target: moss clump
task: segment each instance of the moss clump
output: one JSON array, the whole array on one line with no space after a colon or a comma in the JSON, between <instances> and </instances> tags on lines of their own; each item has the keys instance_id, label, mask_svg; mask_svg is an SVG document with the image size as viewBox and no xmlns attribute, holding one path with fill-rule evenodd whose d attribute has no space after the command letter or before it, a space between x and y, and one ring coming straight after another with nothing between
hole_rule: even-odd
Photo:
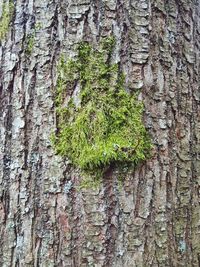
<instances>
[{"instance_id":1,"label":"moss clump","mask_svg":"<svg viewBox=\"0 0 200 267\"><path fill-rule=\"evenodd\" d=\"M27 43L26 47L25 52L29 57L32 53L35 42L35 33L33 34L34 33L30 34L27 36Z\"/></svg>"},{"instance_id":2,"label":"moss clump","mask_svg":"<svg viewBox=\"0 0 200 267\"><path fill-rule=\"evenodd\" d=\"M40 21L39 23L35 23L35 25L33 29L32 28L32 33L29 33L26 38L25 47L25 52L27 56L30 56L32 53L33 49L35 45L36 30L37 31L41 30L42 27Z\"/></svg>"},{"instance_id":3,"label":"moss clump","mask_svg":"<svg viewBox=\"0 0 200 267\"><path fill-rule=\"evenodd\" d=\"M137 163L141 160L145 159L149 153L151 146L150 140L142 121L143 104L137 100L136 95L130 95L125 89L125 77L120 73L119 66L111 63L112 50L113 50L115 43L113 38L106 38L101 44L98 50L87 43L83 43L79 44L77 58L65 61L63 57L60 61L58 69L58 77L56 95L57 119L57 133L53 136L52 140L57 153L70 159L74 165L86 172L94 174L105 171L112 163ZM66 96L73 92L73 88L80 86L79 100L77 104L73 97L66 104Z\"/></svg>"},{"instance_id":4,"label":"moss clump","mask_svg":"<svg viewBox=\"0 0 200 267\"><path fill-rule=\"evenodd\" d=\"M3 40L5 37L8 31L12 16L12 15L14 11L14 4L12 3L8 3L10 4L3 3L2 11L2 15L0 19L0 40Z\"/></svg>"}]
</instances>

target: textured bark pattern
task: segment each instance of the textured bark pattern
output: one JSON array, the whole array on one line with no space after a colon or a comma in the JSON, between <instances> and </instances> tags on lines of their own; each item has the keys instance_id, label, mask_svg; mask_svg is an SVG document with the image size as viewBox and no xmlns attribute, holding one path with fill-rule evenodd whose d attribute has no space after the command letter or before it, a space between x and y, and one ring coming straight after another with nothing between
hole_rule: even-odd
<instances>
[{"instance_id":1,"label":"textured bark pattern","mask_svg":"<svg viewBox=\"0 0 200 267\"><path fill-rule=\"evenodd\" d=\"M12 20L12 26L5 39L0 46L0 210L0 266L41 267L65 266L98 267L103 266L112 267L153 267L200 266L200 237L199 194L198 189L200 181L200 113L199 69L200 39L200 0L90 0L15 0L15 10ZM135 171L124 175L122 184L118 183L116 171L107 175L99 189L78 191L77 187L82 179L77 171L73 169L59 157L55 155L50 145L49 136L56 124L53 97L55 93L56 67L61 51L73 56L75 44L84 39L97 45L99 37L115 35L117 42L113 62L121 62L121 66L127 75L127 82L132 90L141 89L140 98L145 102L145 111L144 122L150 133L155 146L152 158L138 167ZM0 0L1 11L3 0Z\"/></svg>"}]
</instances>

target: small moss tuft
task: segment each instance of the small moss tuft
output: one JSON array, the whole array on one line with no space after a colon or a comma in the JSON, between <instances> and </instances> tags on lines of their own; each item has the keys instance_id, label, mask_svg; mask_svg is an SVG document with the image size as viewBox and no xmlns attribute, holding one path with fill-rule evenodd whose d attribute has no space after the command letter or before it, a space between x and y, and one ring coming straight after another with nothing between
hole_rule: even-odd
<instances>
[{"instance_id":1,"label":"small moss tuft","mask_svg":"<svg viewBox=\"0 0 200 267\"><path fill-rule=\"evenodd\" d=\"M26 46L25 52L29 57L32 53L35 42L35 34L31 33L33 34L29 34L27 35Z\"/></svg>"},{"instance_id":2,"label":"small moss tuft","mask_svg":"<svg viewBox=\"0 0 200 267\"><path fill-rule=\"evenodd\" d=\"M63 56L61 59L58 68L58 76L56 92L57 132L52 138L53 144L57 153L70 159L74 165L78 167L86 173L95 174L101 174L110 166L116 163L118 164L137 163L142 160L146 159L149 154L151 147L150 139L142 122L143 106L142 102L138 101L136 95L132 95L127 92L125 88L125 77L120 71L118 64L112 64L110 60L115 43L114 38L105 38L98 49L93 48L91 45L85 42L80 43L78 47L78 54L76 59L68 59L66 62ZM72 96L66 105L67 94L68 96L77 85L81 88L79 96L78 105Z\"/></svg>"},{"instance_id":3,"label":"small moss tuft","mask_svg":"<svg viewBox=\"0 0 200 267\"><path fill-rule=\"evenodd\" d=\"M0 19L0 40L3 40L5 38L8 31L11 20L14 10L14 4L12 3L8 3L10 4L3 3L2 11L2 15Z\"/></svg>"}]
</instances>

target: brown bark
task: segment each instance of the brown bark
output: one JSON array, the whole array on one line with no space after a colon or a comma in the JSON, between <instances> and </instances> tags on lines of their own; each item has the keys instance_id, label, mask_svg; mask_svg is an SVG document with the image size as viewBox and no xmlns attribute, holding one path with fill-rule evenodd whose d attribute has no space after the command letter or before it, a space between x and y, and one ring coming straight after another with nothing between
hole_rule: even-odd
<instances>
[{"instance_id":1,"label":"brown bark","mask_svg":"<svg viewBox=\"0 0 200 267\"><path fill-rule=\"evenodd\" d=\"M145 0L141 1L131 0L82 0L66 1L16 0L11 26L6 38L0 45L0 222L0 266L5 267L11 266L30 267L72 266L157 267L200 266L200 218L199 213L200 153L200 93L199 89L200 17L200 0ZM154 149L152 158L140 165L132 172L126 172L121 186L118 180L116 171L107 179L105 179L99 189L81 190L76 189L82 178L79 173L60 157L56 156L50 144L49 137L55 126L54 98L56 79L56 67L61 51L73 55L75 44L84 39L97 44L100 37L114 34L117 42L113 60L120 63L127 76L127 84L132 91L141 89L140 97L145 103L144 122L152 137ZM30 39L34 40L31 47Z\"/></svg>"}]
</instances>

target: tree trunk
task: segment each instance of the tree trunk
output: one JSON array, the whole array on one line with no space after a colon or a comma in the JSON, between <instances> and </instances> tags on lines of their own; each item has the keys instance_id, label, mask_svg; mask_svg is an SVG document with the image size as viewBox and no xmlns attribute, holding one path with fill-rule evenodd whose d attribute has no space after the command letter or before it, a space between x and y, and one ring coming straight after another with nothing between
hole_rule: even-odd
<instances>
[{"instance_id":1,"label":"tree trunk","mask_svg":"<svg viewBox=\"0 0 200 267\"><path fill-rule=\"evenodd\" d=\"M39 267L67 266L96 267L157 267L200 266L200 214L198 188L200 181L200 105L199 77L200 31L200 0L194 0L72 0L47 0L15 0L10 27L0 46L0 215L0 266ZM127 78L127 86L131 91L140 90L139 98L143 100L145 107L144 122L151 136L154 147L151 158L125 174L120 184L116 171L106 177L98 189L78 189L81 179L80 173L54 152L50 142L50 134L56 127L54 98L57 73L55 69L61 54L74 55L75 45L83 39L97 45L100 37L111 35L115 36L116 44L113 60L119 62ZM1 0L0 11L4 5Z\"/></svg>"}]
</instances>

